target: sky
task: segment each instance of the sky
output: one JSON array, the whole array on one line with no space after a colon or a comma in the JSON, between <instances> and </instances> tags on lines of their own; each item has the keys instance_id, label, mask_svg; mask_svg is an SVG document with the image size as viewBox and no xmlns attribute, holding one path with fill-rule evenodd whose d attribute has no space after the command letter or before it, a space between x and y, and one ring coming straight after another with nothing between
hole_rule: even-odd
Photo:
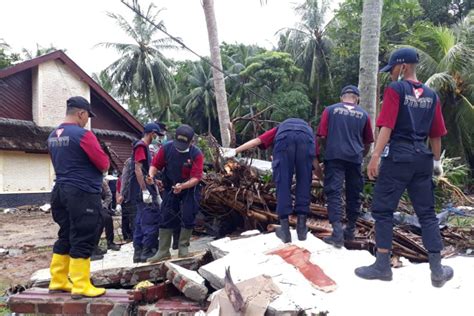
<instances>
[{"instance_id":1,"label":"sky","mask_svg":"<svg viewBox=\"0 0 474 316\"><path fill-rule=\"evenodd\" d=\"M107 16L106 11L122 15L130 21L134 13L118 0L0 0L1 5L0 20L0 38L11 46L12 51L19 52L23 48L35 51L37 44L47 48L51 45L66 50L66 54L88 73L99 72L120 57L114 50L95 46L99 43L104 42L130 43L130 41L114 20ZM220 42L254 44L271 49L277 42L276 32L282 28L295 26L299 19L294 12L294 7L305 0L269 0L262 6L259 0L215 0L215 11ZM202 55L209 55L209 49L206 25L201 0L156 0L152 2L159 8L164 9L160 15L169 33L182 39L185 44ZM195 59L192 54L181 51L168 51L164 54L176 60ZM149 0L140 0L142 8L148 7ZM341 1L332 1L333 9ZM165 36L160 32L159 37Z\"/></svg>"}]
</instances>

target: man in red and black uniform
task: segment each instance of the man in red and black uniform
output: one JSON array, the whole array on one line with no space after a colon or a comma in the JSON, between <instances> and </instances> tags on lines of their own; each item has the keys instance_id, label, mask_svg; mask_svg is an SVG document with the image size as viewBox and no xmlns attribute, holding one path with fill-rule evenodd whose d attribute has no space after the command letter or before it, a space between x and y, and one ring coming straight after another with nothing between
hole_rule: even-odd
<instances>
[{"instance_id":1,"label":"man in red and black uniform","mask_svg":"<svg viewBox=\"0 0 474 316\"><path fill-rule=\"evenodd\" d=\"M371 180L378 176L374 192L372 214L375 220L376 262L370 266L360 267L355 270L356 275L365 279L376 279L388 281L392 279L392 273L390 265L390 251L392 247L393 227L393 213L397 207L401 196L406 188L421 226L423 243L428 252L432 285L439 288L454 276L451 267L441 265L441 252L443 245L434 208L434 199L432 175L442 173L440 160L441 150L441 137L447 133L444 123L439 98L434 91L416 79L416 65L419 60L417 52L411 48L400 48L391 55L388 65L380 71L389 72L393 82L385 89L382 109L376 123L380 131L372 157L368 166L368 175ZM431 151L426 144L429 137ZM379 171L380 158L382 162Z\"/></svg>"},{"instance_id":2,"label":"man in red and black uniform","mask_svg":"<svg viewBox=\"0 0 474 316\"><path fill-rule=\"evenodd\" d=\"M258 146L262 149L266 149L273 145L273 159L272 163L273 179L276 185L277 206L276 210L280 220L280 226L276 231L276 235L285 243L291 242L291 237L288 216L295 212L297 215L297 234L299 240L305 240L307 233L306 219L309 212L311 184L312 180L312 168L319 169L316 157L318 150L313 131L311 128L304 120L296 118L289 118L276 127L269 130L255 139L251 140L235 149L229 149L222 155L228 159L239 153ZM291 188L294 174L296 174L296 183L295 202L294 205L291 196Z\"/></svg>"},{"instance_id":3,"label":"man in red and black uniform","mask_svg":"<svg viewBox=\"0 0 474 316\"><path fill-rule=\"evenodd\" d=\"M54 221L59 225L58 239L54 244L52 261L50 266L51 276L49 287L50 291L64 291L71 292L73 298L90 297L100 296L106 292L104 288L95 288L90 281L90 259L94 246L95 238L100 225L101 193L103 174L109 167L109 161L107 156L101 148L97 139L92 132L84 128L90 117L94 117L89 102L84 98L78 96L67 99L67 109L65 121L50 134L48 140L48 147L56 175L55 185L52 192L52 213ZM68 280L68 274L72 283Z\"/></svg>"},{"instance_id":4,"label":"man in red and black uniform","mask_svg":"<svg viewBox=\"0 0 474 316\"><path fill-rule=\"evenodd\" d=\"M323 239L324 241L340 249L344 244L344 240L353 240L354 236L356 221L359 215L361 203L361 195L363 188L362 162L364 157L368 152L373 141L373 134L369 116L365 110L358 105L359 91L356 86L350 85L343 88L341 92L341 102L327 107L323 112L317 135L319 136L318 143L325 146L324 157L325 172L324 183L324 189L327 199L329 220L333 229L332 235ZM347 224L344 230L342 224L343 211L342 206L342 193L345 181L346 209Z\"/></svg>"},{"instance_id":5,"label":"man in red and black uniform","mask_svg":"<svg viewBox=\"0 0 474 316\"><path fill-rule=\"evenodd\" d=\"M147 184L145 181L152 159L149 149L149 145L156 139L161 132L159 126L155 123L149 123L144 126L143 137L134 144L130 165L130 175L129 194L131 202L137 209L137 213L135 223L135 229L133 235L134 255L133 259L134 263L143 262L147 259L155 254L157 247L158 222L159 218L158 191L154 184Z\"/></svg>"},{"instance_id":6,"label":"man in red and black uniform","mask_svg":"<svg viewBox=\"0 0 474 316\"><path fill-rule=\"evenodd\" d=\"M162 171L162 182L160 185L163 191L163 201L161 207L161 216L159 224L159 250L157 254L146 261L151 262L157 262L171 258L170 249L173 232L177 226L181 227L179 238L178 250L178 257L184 257L188 255L190 240L195 223L196 215L199 211L200 195L200 187L199 183L203 173L204 157L200 149L192 144L194 135L194 131L189 125L182 125L176 129L176 136L174 140L166 143L160 148L151 165L147 179L148 184L154 183L154 178L158 171Z\"/></svg>"}]
</instances>

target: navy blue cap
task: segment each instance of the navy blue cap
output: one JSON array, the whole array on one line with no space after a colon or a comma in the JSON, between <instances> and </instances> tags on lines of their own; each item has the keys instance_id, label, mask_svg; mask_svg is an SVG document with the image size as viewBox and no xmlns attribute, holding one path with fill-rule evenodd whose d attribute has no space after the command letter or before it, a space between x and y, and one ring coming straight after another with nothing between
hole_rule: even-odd
<instances>
[{"instance_id":1,"label":"navy blue cap","mask_svg":"<svg viewBox=\"0 0 474 316\"><path fill-rule=\"evenodd\" d=\"M391 70L395 65L407 63L405 64L415 64L419 62L419 56L415 49L414 48L404 47L406 48L401 48L394 51L390 56L388 64L379 71L382 72L390 72Z\"/></svg>"},{"instance_id":2,"label":"navy blue cap","mask_svg":"<svg viewBox=\"0 0 474 316\"><path fill-rule=\"evenodd\" d=\"M92 112L91 107L91 106L88 100L80 96L76 96L69 98L67 101L67 108L71 108L72 107L81 109L85 110L89 113L89 117L95 117L96 115Z\"/></svg>"},{"instance_id":3,"label":"navy blue cap","mask_svg":"<svg viewBox=\"0 0 474 316\"><path fill-rule=\"evenodd\" d=\"M341 91L340 97L341 96L343 96L345 94L350 93L354 94L358 96L360 96L359 88L353 85L346 85Z\"/></svg>"},{"instance_id":4,"label":"navy blue cap","mask_svg":"<svg viewBox=\"0 0 474 316\"><path fill-rule=\"evenodd\" d=\"M194 136L194 131L192 127L188 125L184 124L183 124L176 129L175 140L174 138L173 144L177 150L182 151L186 150L189 147Z\"/></svg>"},{"instance_id":5,"label":"navy blue cap","mask_svg":"<svg viewBox=\"0 0 474 316\"><path fill-rule=\"evenodd\" d=\"M154 132L154 133L158 134L162 133L161 132L159 125L155 123L149 123L144 126L144 133L146 134Z\"/></svg>"}]
</instances>

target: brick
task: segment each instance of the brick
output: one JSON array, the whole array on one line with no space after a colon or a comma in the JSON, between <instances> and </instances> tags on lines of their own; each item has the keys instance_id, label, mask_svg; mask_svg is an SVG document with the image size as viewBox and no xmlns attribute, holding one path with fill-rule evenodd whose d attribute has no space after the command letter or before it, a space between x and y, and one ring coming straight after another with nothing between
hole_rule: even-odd
<instances>
[{"instance_id":1,"label":"brick","mask_svg":"<svg viewBox=\"0 0 474 316\"><path fill-rule=\"evenodd\" d=\"M63 308L61 303L57 303L49 301L45 302L41 302L37 303L38 313L51 314L62 314L63 312Z\"/></svg>"},{"instance_id":2,"label":"brick","mask_svg":"<svg viewBox=\"0 0 474 316\"><path fill-rule=\"evenodd\" d=\"M113 303L109 302L96 302L92 301L89 306L89 312L92 314L96 315L100 314L102 315L106 315L113 309L114 305Z\"/></svg>"},{"instance_id":3,"label":"brick","mask_svg":"<svg viewBox=\"0 0 474 316\"><path fill-rule=\"evenodd\" d=\"M34 303L26 302L17 302L13 301L8 304L9 309L14 312L16 313L35 314L36 312L36 306Z\"/></svg>"},{"instance_id":4,"label":"brick","mask_svg":"<svg viewBox=\"0 0 474 316\"><path fill-rule=\"evenodd\" d=\"M87 312L88 301L84 300L80 300L76 301L70 300L71 301L66 301L63 306L63 314L73 314L77 315L82 314L86 314Z\"/></svg>"}]
</instances>

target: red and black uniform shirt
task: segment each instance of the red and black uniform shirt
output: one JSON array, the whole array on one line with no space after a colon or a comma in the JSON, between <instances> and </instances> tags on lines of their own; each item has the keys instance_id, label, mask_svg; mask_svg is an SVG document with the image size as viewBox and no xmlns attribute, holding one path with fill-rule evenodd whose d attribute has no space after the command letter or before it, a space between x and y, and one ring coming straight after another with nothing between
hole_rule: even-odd
<instances>
[{"instance_id":1,"label":"red and black uniform shirt","mask_svg":"<svg viewBox=\"0 0 474 316\"><path fill-rule=\"evenodd\" d=\"M51 132L48 138L48 148L56 174L56 184L69 184L89 193L100 193L102 188L103 172L109 169L109 158L102 149L95 135L90 131L72 123L64 123Z\"/></svg>"},{"instance_id":2,"label":"red and black uniform shirt","mask_svg":"<svg viewBox=\"0 0 474 316\"><path fill-rule=\"evenodd\" d=\"M392 129L391 138L391 142L396 141L415 142L419 141L424 142L427 137L434 138L441 137L447 134L441 109L439 98L434 91L422 83L418 82L403 80L405 81L393 82L385 89L382 108L376 123L377 127L386 127Z\"/></svg>"},{"instance_id":3,"label":"red and black uniform shirt","mask_svg":"<svg viewBox=\"0 0 474 316\"><path fill-rule=\"evenodd\" d=\"M326 138L326 143L324 156L324 160L331 160L338 159L356 163L362 163L364 147L374 141L370 118L368 114L363 108L356 104L342 102L326 107L323 112L317 132L317 136Z\"/></svg>"}]
</instances>

